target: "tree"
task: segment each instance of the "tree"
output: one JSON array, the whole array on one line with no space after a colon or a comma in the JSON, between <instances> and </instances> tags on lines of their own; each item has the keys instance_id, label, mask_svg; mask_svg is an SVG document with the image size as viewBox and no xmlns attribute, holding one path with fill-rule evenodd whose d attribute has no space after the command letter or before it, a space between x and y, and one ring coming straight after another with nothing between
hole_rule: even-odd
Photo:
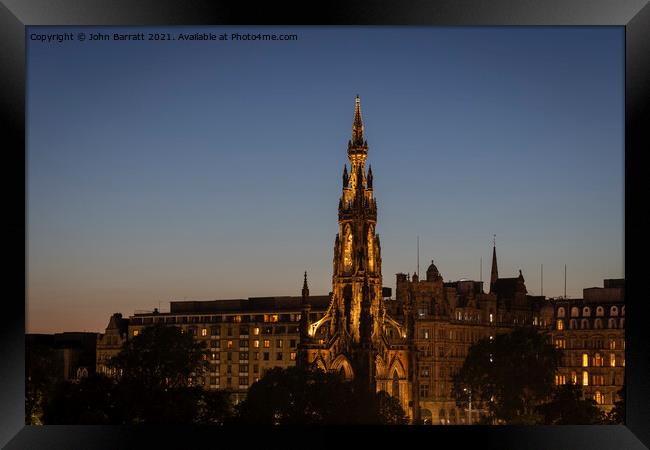
<instances>
[{"instance_id":1,"label":"tree","mask_svg":"<svg viewBox=\"0 0 650 450\"><path fill-rule=\"evenodd\" d=\"M114 381L100 374L94 374L77 382L63 381L59 382L54 388L43 408L43 423L48 424L119 424L122 413L121 408L117 400Z\"/></svg>"},{"instance_id":2,"label":"tree","mask_svg":"<svg viewBox=\"0 0 650 450\"><path fill-rule=\"evenodd\" d=\"M56 351L48 346L37 344L27 343L25 352L26 372L25 401L25 423L30 424L37 425L42 423L42 417L43 409L48 397L58 380L57 374L61 374L63 370L56 355Z\"/></svg>"},{"instance_id":3,"label":"tree","mask_svg":"<svg viewBox=\"0 0 650 450\"><path fill-rule=\"evenodd\" d=\"M463 365L454 378L453 391L456 397L457 405L467 407L469 398L468 392L472 393L474 407L482 406L491 423L528 424L538 423L541 419L536 407L548 398L553 389L553 378L559 362L560 352L548 343L547 335L532 327L520 327L507 334L500 334L491 339L482 339L471 346Z\"/></svg>"},{"instance_id":4,"label":"tree","mask_svg":"<svg viewBox=\"0 0 650 450\"><path fill-rule=\"evenodd\" d=\"M368 392L367 388L346 381L338 374L313 368L290 367L285 369L275 368L268 370L264 377L250 387L246 398L237 408L238 421L249 424L379 424L404 423L405 414L397 400L384 393Z\"/></svg>"},{"instance_id":5,"label":"tree","mask_svg":"<svg viewBox=\"0 0 650 450\"><path fill-rule=\"evenodd\" d=\"M126 342L121 352L109 361L109 366L116 369L122 384L131 384L147 389L158 389L186 387L202 379L207 368L207 358L208 352L203 342L197 341L188 333L184 333L179 327L173 327L158 324L144 328L138 335Z\"/></svg>"},{"instance_id":6,"label":"tree","mask_svg":"<svg viewBox=\"0 0 650 450\"><path fill-rule=\"evenodd\" d=\"M619 391L617 391L619 399L614 402L614 406L607 416L608 423L615 424L624 424L626 416L625 415L625 407L626 395L625 390L626 388L624 384Z\"/></svg>"},{"instance_id":7,"label":"tree","mask_svg":"<svg viewBox=\"0 0 650 450\"><path fill-rule=\"evenodd\" d=\"M605 417L601 410L598 408L595 401L591 399L584 399L582 390L580 386L570 383L555 388L553 392L551 401L538 407L538 409L543 416L543 423L549 425L568 425L566 424L577 425L598 424L603 423Z\"/></svg>"}]
</instances>

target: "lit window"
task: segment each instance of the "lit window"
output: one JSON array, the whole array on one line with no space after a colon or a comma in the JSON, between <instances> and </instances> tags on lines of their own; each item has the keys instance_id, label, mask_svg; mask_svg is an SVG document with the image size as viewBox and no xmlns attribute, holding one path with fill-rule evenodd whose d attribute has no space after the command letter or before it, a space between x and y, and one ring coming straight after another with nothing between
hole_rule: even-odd
<instances>
[{"instance_id":1,"label":"lit window","mask_svg":"<svg viewBox=\"0 0 650 450\"><path fill-rule=\"evenodd\" d=\"M268 316L268 321L271 322L278 322L278 314L272 314Z\"/></svg>"},{"instance_id":2,"label":"lit window","mask_svg":"<svg viewBox=\"0 0 650 450\"><path fill-rule=\"evenodd\" d=\"M573 385L577 384L577 375L575 371L572 371L571 374L571 381Z\"/></svg>"},{"instance_id":3,"label":"lit window","mask_svg":"<svg viewBox=\"0 0 650 450\"><path fill-rule=\"evenodd\" d=\"M264 348L270 348L270 340L266 339L265 339L263 343Z\"/></svg>"},{"instance_id":4,"label":"lit window","mask_svg":"<svg viewBox=\"0 0 650 450\"><path fill-rule=\"evenodd\" d=\"M598 367L602 367L603 365L603 360L602 356L598 353L596 353L594 357L594 366Z\"/></svg>"},{"instance_id":5,"label":"lit window","mask_svg":"<svg viewBox=\"0 0 650 450\"><path fill-rule=\"evenodd\" d=\"M616 348L616 340L612 340L614 339L610 340L609 345L610 350L615 350Z\"/></svg>"},{"instance_id":6,"label":"lit window","mask_svg":"<svg viewBox=\"0 0 650 450\"><path fill-rule=\"evenodd\" d=\"M227 348L229 349L233 347L233 342L232 340L228 340L227 343Z\"/></svg>"},{"instance_id":7,"label":"lit window","mask_svg":"<svg viewBox=\"0 0 650 450\"><path fill-rule=\"evenodd\" d=\"M493 318L494 320L493 313L490 313L489 316L489 322L492 323L493 323Z\"/></svg>"},{"instance_id":8,"label":"lit window","mask_svg":"<svg viewBox=\"0 0 650 450\"><path fill-rule=\"evenodd\" d=\"M616 357L614 353L611 353L610 356L610 365L611 367L615 367L616 365Z\"/></svg>"},{"instance_id":9,"label":"lit window","mask_svg":"<svg viewBox=\"0 0 650 450\"><path fill-rule=\"evenodd\" d=\"M133 337L138 336L139 332L139 330L133 330L133 336L135 336Z\"/></svg>"},{"instance_id":10,"label":"lit window","mask_svg":"<svg viewBox=\"0 0 650 450\"><path fill-rule=\"evenodd\" d=\"M234 322L239 323L243 320L242 319L241 315L235 315L233 319Z\"/></svg>"},{"instance_id":11,"label":"lit window","mask_svg":"<svg viewBox=\"0 0 650 450\"><path fill-rule=\"evenodd\" d=\"M583 386L588 386L589 382L589 376L587 371L583 371L582 374L582 382Z\"/></svg>"},{"instance_id":12,"label":"lit window","mask_svg":"<svg viewBox=\"0 0 650 450\"><path fill-rule=\"evenodd\" d=\"M584 367L588 367L588 355L587 353L583 353L582 358L582 366Z\"/></svg>"},{"instance_id":13,"label":"lit window","mask_svg":"<svg viewBox=\"0 0 650 450\"><path fill-rule=\"evenodd\" d=\"M594 399L597 404L602 405L604 402L604 396L600 391L596 391L594 395Z\"/></svg>"},{"instance_id":14,"label":"lit window","mask_svg":"<svg viewBox=\"0 0 650 450\"><path fill-rule=\"evenodd\" d=\"M291 361L295 361L296 357L296 352L290 352L290 359Z\"/></svg>"},{"instance_id":15,"label":"lit window","mask_svg":"<svg viewBox=\"0 0 650 450\"><path fill-rule=\"evenodd\" d=\"M258 340L254 340L253 343L253 347L255 348L259 348L260 344L260 341Z\"/></svg>"},{"instance_id":16,"label":"lit window","mask_svg":"<svg viewBox=\"0 0 650 450\"><path fill-rule=\"evenodd\" d=\"M201 328L201 336L204 337L208 335L208 331L207 328L203 328L202 330Z\"/></svg>"},{"instance_id":17,"label":"lit window","mask_svg":"<svg viewBox=\"0 0 650 450\"><path fill-rule=\"evenodd\" d=\"M276 342L276 346L277 348L281 348L283 347L283 343L282 339L278 339Z\"/></svg>"},{"instance_id":18,"label":"lit window","mask_svg":"<svg viewBox=\"0 0 650 450\"><path fill-rule=\"evenodd\" d=\"M255 335L259 335L260 334L260 330L259 327L255 327L253 330L253 334Z\"/></svg>"},{"instance_id":19,"label":"lit window","mask_svg":"<svg viewBox=\"0 0 650 450\"><path fill-rule=\"evenodd\" d=\"M564 329L564 325L563 320L559 319L558 321L557 319L557 330L562 331Z\"/></svg>"}]
</instances>

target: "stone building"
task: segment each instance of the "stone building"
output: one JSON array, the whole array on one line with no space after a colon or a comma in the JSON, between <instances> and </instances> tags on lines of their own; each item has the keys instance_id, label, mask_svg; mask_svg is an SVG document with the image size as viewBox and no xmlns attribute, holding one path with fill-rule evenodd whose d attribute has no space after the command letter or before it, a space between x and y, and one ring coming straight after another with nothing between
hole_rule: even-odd
<instances>
[{"instance_id":1,"label":"stone building","mask_svg":"<svg viewBox=\"0 0 650 450\"><path fill-rule=\"evenodd\" d=\"M97 333L85 332L63 332L52 334L26 334L26 354L39 349L48 349L54 360L54 364L56 368L55 379L75 382L90 375L95 373L96 343ZM29 365L26 371L30 371ZM31 361L28 356L27 361Z\"/></svg>"},{"instance_id":2,"label":"stone building","mask_svg":"<svg viewBox=\"0 0 650 450\"><path fill-rule=\"evenodd\" d=\"M562 298L550 299L554 312L554 320L552 338L556 347L563 350L563 356L556 380L556 384L560 385L570 382L581 385L586 398L593 398L601 409L607 412L612 409L618 397L617 393L624 384L625 358L625 279L605 279L603 288L597 287L583 289L583 299L570 299Z\"/></svg>"},{"instance_id":3,"label":"stone building","mask_svg":"<svg viewBox=\"0 0 650 450\"><path fill-rule=\"evenodd\" d=\"M114 375L114 369L108 368L108 361L119 353L127 339L128 335L128 328L129 320L122 317L122 313L114 313L111 317L104 333L97 336L96 349L96 371L101 374L108 375Z\"/></svg>"},{"instance_id":4,"label":"stone building","mask_svg":"<svg viewBox=\"0 0 650 450\"><path fill-rule=\"evenodd\" d=\"M211 389L226 389L233 392L235 401L239 401L245 394L249 386L263 376L265 371L273 367L288 367L295 364L299 335L298 330L302 306L300 297L255 297L246 299L199 301L171 301L169 312L162 313L158 311L137 313L127 319L118 314L113 314L105 333L97 340L97 371L111 375L105 364L109 358L117 354L126 340L138 335L144 327L156 324L162 324L179 327L204 343L210 351L208 376L204 379L195 381ZM313 306L309 319L316 321L323 315L329 302L329 296L315 296L310 298Z\"/></svg>"},{"instance_id":5,"label":"stone building","mask_svg":"<svg viewBox=\"0 0 650 450\"><path fill-rule=\"evenodd\" d=\"M511 331L514 327L528 324L541 327L548 326L552 321L552 309L545 306L543 298L528 295L523 275L513 278L498 278L496 251L494 246L490 292L483 292L483 283L471 280L444 282L442 276L433 261L427 270L425 279L421 281L417 275L397 274L395 300L385 302L388 309L397 320L404 321L410 313L414 324L413 342L414 358L413 398L417 407L414 412L414 419L418 422L430 424L455 424L476 423L481 413L480 406L475 401L471 419L468 412L458 408L452 392L454 376L462 366L470 346L481 339L493 337L497 334Z\"/></svg>"}]
</instances>

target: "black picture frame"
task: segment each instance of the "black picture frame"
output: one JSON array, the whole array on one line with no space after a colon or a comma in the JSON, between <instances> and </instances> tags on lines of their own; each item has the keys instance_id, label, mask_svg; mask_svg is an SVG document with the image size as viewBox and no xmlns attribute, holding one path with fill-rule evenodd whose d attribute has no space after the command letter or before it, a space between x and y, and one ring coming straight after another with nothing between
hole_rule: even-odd
<instances>
[{"instance_id":1,"label":"black picture frame","mask_svg":"<svg viewBox=\"0 0 650 450\"><path fill-rule=\"evenodd\" d=\"M644 448L650 444L650 380L648 374L650 327L646 326L647 308L643 293L642 259L647 239L643 225L645 182L641 157L650 150L650 107L650 7L647 0L549 0L536 2L519 0L450 0L398 2L380 1L277 4L270 2L255 4L229 2L152 0L137 2L85 0L4 0L0 6L0 83L4 157L9 157L4 179L10 181L5 189L10 207L8 239L12 244L6 279L12 288L5 298L2 310L4 318L0 333L4 357L0 368L0 444L9 449L36 448L149 448L154 445L187 448L199 445L220 446L224 441L268 448L301 446L328 447L339 445L349 429L303 429L299 431L279 427L261 430L186 427L24 426L24 371L26 274L25 135L25 27L32 25L314 25L526 26L625 26L625 263L627 317L626 340L626 370L627 404L625 426L483 427L407 427L403 429L368 428L354 431L355 437L386 445L437 446L443 440L456 445L484 448L573 449Z\"/></svg>"}]
</instances>

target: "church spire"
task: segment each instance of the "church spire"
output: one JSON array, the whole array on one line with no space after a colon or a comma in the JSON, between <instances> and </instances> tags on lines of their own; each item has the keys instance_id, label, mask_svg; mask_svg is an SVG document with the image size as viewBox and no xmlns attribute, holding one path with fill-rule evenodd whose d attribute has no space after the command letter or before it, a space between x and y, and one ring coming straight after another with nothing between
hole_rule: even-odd
<instances>
[{"instance_id":1,"label":"church spire","mask_svg":"<svg viewBox=\"0 0 650 450\"><path fill-rule=\"evenodd\" d=\"M362 116L360 106L360 99L358 95L356 97L356 101L354 117L352 132L352 146L364 146L364 129L362 120Z\"/></svg>"},{"instance_id":2,"label":"church spire","mask_svg":"<svg viewBox=\"0 0 650 450\"><path fill-rule=\"evenodd\" d=\"M497 258L496 255L496 235L494 235L493 244L492 269L491 267L490 291L491 294L494 290L494 286L498 278Z\"/></svg>"}]
</instances>

